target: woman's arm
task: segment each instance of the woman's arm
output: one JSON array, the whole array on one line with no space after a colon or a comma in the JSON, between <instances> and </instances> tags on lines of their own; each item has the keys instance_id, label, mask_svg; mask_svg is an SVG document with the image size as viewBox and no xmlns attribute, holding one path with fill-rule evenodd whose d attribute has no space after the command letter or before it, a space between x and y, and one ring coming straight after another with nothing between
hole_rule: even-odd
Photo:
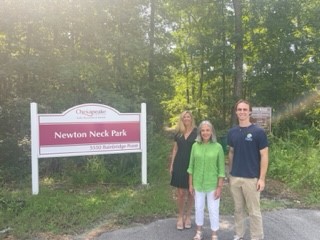
<instances>
[{"instance_id":1,"label":"woman's arm","mask_svg":"<svg viewBox=\"0 0 320 240\"><path fill-rule=\"evenodd\" d=\"M218 180L218 182L216 190L214 192L214 197L215 199L219 199L221 196L223 185L224 179L223 177L219 177Z\"/></svg>"},{"instance_id":2,"label":"woman's arm","mask_svg":"<svg viewBox=\"0 0 320 240\"><path fill-rule=\"evenodd\" d=\"M189 174L189 191L191 195L194 195L193 180L192 174Z\"/></svg>"},{"instance_id":3,"label":"woman's arm","mask_svg":"<svg viewBox=\"0 0 320 240\"><path fill-rule=\"evenodd\" d=\"M170 174L172 174L173 169L173 165L174 161L178 148L177 142L174 142L171 155L171 160L169 170Z\"/></svg>"}]
</instances>

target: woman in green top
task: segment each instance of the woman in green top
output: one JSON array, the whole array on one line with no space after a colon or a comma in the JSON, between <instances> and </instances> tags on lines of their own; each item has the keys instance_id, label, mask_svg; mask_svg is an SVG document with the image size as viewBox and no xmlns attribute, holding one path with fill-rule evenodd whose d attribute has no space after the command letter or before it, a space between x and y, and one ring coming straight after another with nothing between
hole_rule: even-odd
<instances>
[{"instance_id":1,"label":"woman in green top","mask_svg":"<svg viewBox=\"0 0 320 240\"><path fill-rule=\"evenodd\" d=\"M219 208L221 192L225 175L225 158L223 148L217 141L215 131L212 125L209 121L202 121L198 128L198 132L196 141L192 147L189 166L187 170L189 174L189 192L195 196L195 220L197 227L196 235L195 235L194 240L201 240L203 236L202 232L202 228L204 221L204 216L205 202L207 198L207 207L208 207L210 223L212 232L212 240L218 240L217 231L219 228Z\"/></svg>"}]
</instances>

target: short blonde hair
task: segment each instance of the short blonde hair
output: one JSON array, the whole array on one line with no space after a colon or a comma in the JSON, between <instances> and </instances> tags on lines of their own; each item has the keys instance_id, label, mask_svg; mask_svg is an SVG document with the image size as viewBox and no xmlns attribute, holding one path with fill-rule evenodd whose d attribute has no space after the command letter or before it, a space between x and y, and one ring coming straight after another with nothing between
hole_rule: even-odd
<instances>
[{"instance_id":1,"label":"short blonde hair","mask_svg":"<svg viewBox=\"0 0 320 240\"><path fill-rule=\"evenodd\" d=\"M197 136L196 141L200 143L204 142L203 141L202 137L201 136L201 130L204 125L208 125L211 130L212 134L211 135L210 141L213 142L217 142L217 139L215 130L213 126L210 121L206 120L202 121L199 125L199 126L197 130Z\"/></svg>"}]
</instances>

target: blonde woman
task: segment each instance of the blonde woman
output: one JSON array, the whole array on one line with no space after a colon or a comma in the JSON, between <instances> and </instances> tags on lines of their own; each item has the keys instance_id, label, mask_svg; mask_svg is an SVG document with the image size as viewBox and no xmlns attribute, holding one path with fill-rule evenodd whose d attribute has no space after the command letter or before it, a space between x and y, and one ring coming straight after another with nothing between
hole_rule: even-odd
<instances>
[{"instance_id":1,"label":"blonde woman","mask_svg":"<svg viewBox=\"0 0 320 240\"><path fill-rule=\"evenodd\" d=\"M187 229L191 228L191 212L194 204L194 200L192 195L188 192L189 186L187 169L189 165L190 154L192 146L195 141L197 133L194 117L190 111L183 111L180 115L177 125L177 130L174 139L171 162L170 166L171 180L170 185L176 188L178 215L176 226L177 230Z\"/></svg>"}]
</instances>

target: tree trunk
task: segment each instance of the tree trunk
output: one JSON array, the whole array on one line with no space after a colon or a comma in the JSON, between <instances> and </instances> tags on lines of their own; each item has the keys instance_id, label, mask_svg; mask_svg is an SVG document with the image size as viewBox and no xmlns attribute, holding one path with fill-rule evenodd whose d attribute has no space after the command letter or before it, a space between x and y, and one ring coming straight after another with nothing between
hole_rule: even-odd
<instances>
[{"instance_id":1,"label":"tree trunk","mask_svg":"<svg viewBox=\"0 0 320 240\"><path fill-rule=\"evenodd\" d=\"M234 97L237 99L241 98L242 96L243 68L243 39L242 18L242 9L241 0L233 0L234 9L235 13L235 72L234 93Z\"/></svg>"},{"instance_id":2,"label":"tree trunk","mask_svg":"<svg viewBox=\"0 0 320 240\"><path fill-rule=\"evenodd\" d=\"M236 101L243 97L243 90L242 86L243 80L243 39L242 18L242 7L241 0L233 0L233 4L235 13L235 69L234 90L234 97ZM236 121L235 114L232 108L232 122L235 123Z\"/></svg>"},{"instance_id":3,"label":"tree trunk","mask_svg":"<svg viewBox=\"0 0 320 240\"><path fill-rule=\"evenodd\" d=\"M154 81L154 45L155 43L154 39L155 23L155 0L151 0L150 3L150 21L149 40L150 47L149 56L149 64L148 69L149 77L149 81L152 82Z\"/></svg>"}]
</instances>

